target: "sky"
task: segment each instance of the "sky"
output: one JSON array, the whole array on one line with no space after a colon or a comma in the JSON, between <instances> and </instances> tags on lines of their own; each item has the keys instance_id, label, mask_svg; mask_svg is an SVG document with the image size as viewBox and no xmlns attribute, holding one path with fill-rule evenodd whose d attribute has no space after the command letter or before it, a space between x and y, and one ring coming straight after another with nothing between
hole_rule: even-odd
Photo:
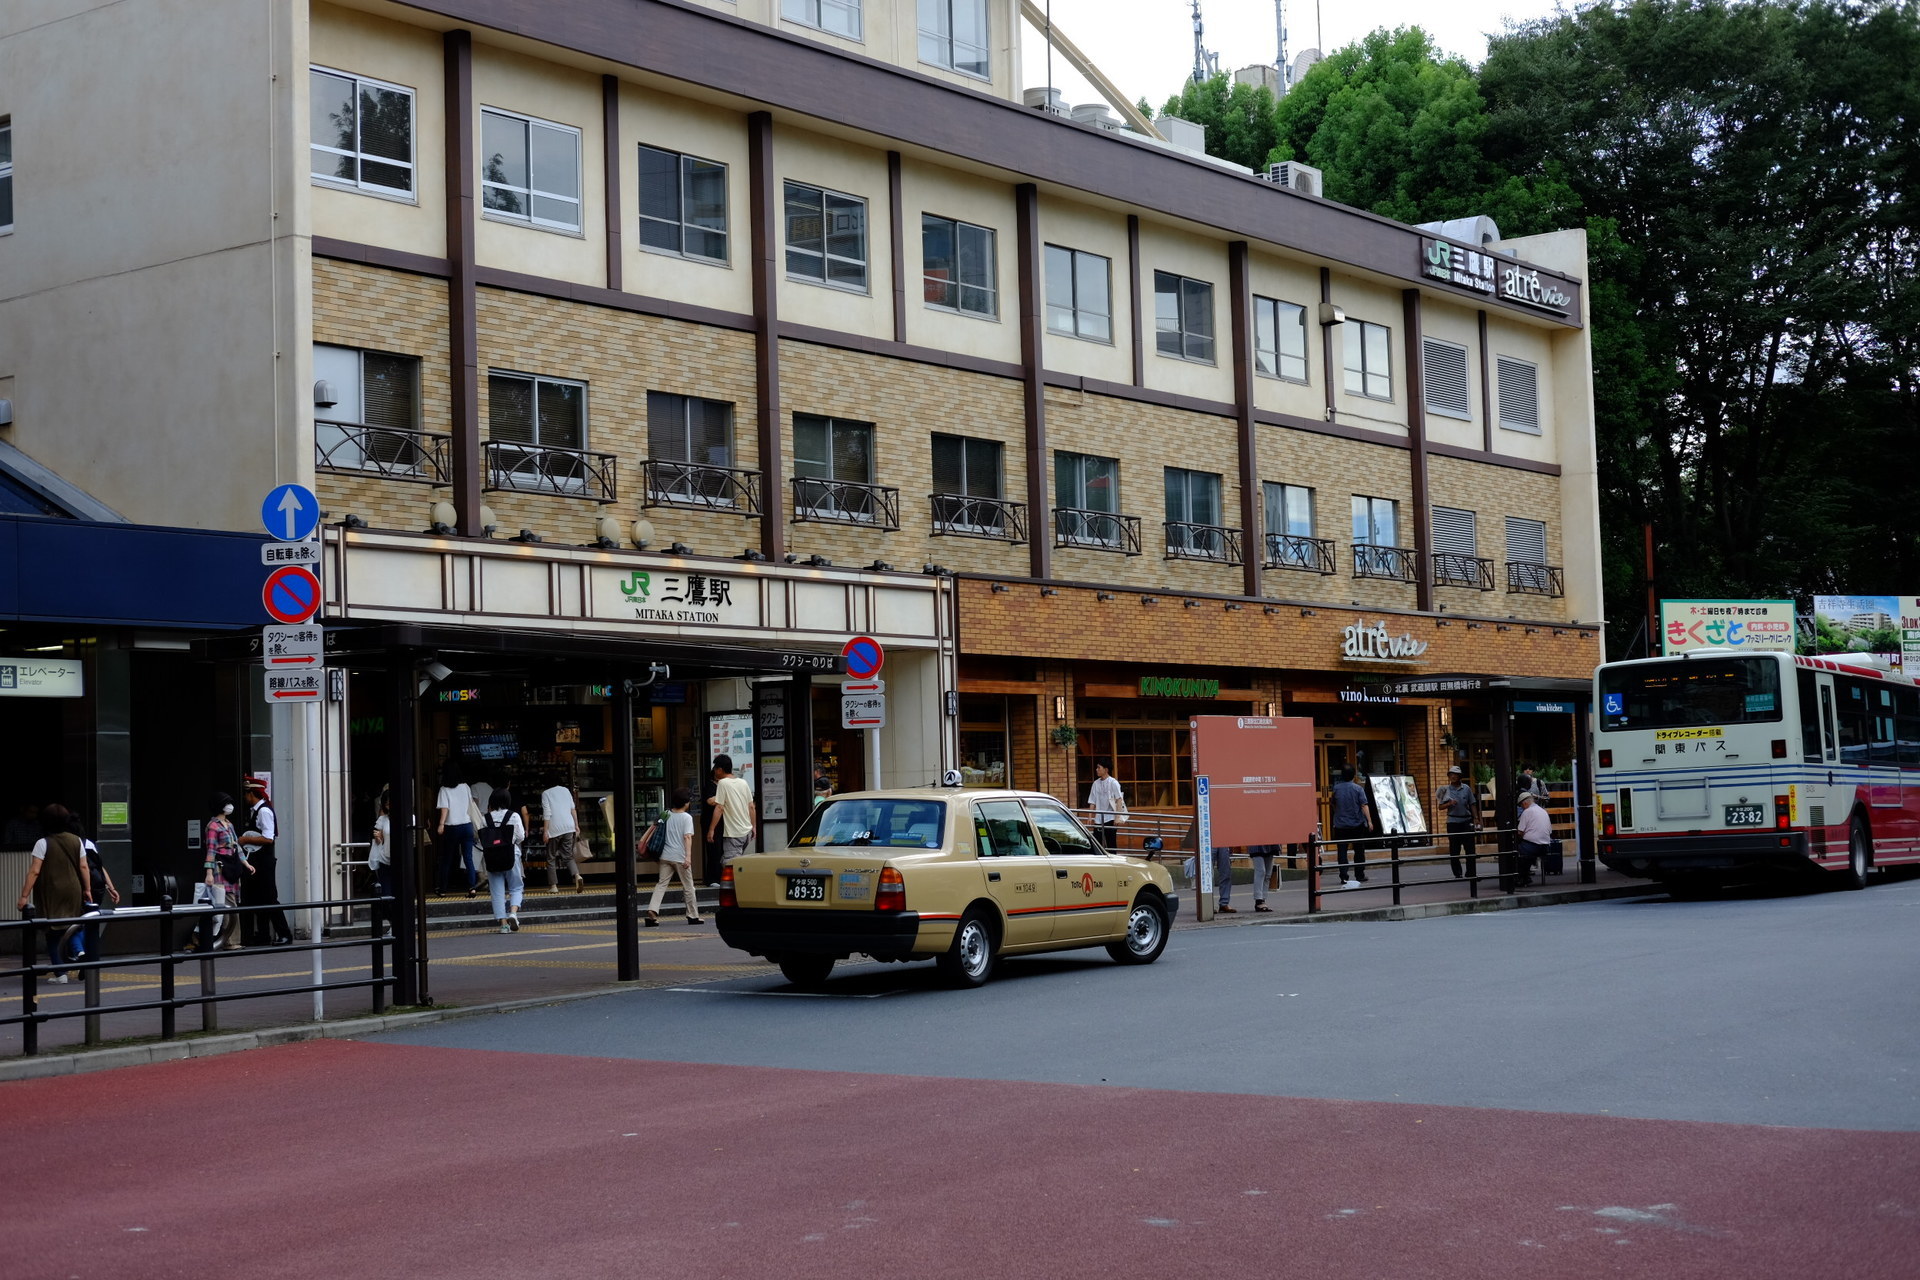
<instances>
[{"instance_id":1,"label":"sky","mask_svg":"<svg viewBox=\"0 0 1920 1280\"><path fill-rule=\"evenodd\" d=\"M1034 0L1043 10L1050 2L1054 24L1132 100L1144 97L1156 107L1179 90L1194 66L1190 0ZM1476 65L1485 57L1487 33L1503 31L1509 19L1524 20L1552 14L1555 0L1318 0L1324 31L1315 32L1315 0L1286 0L1289 61L1304 49L1317 46L1325 52L1346 46L1378 27L1422 26L1445 52L1458 54ZM1274 0L1202 0L1205 46L1219 55L1219 68L1229 73L1252 63L1272 63L1277 53ZM1047 84L1046 43L1030 30L1023 40L1023 88ZM1055 54L1052 81L1070 104L1097 101L1100 96Z\"/></svg>"}]
</instances>

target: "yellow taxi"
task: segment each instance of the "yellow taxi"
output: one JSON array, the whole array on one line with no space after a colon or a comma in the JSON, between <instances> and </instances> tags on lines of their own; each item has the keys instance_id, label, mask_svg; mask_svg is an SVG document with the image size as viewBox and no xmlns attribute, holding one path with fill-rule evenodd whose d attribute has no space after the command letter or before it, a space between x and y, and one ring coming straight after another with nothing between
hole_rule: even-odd
<instances>
[{"instance_id":1,"label":"yellow taxi","mask_svg":"<svg viewBox=\"0 0 1920 1280\"><path fill-rule=\"evenodd\" d=\"M1041 793L952 787L847 793L815 805L784 850L740 856L723 872L717 916L719 934L729 945L777 963L788 980L802 989L819 989L837 961L859 953L884 961L934 960L954 985L973 987L986 983L1001 956L1102 946L1121 964L1151 964L1162 952L1179 905L1167 870L1140 858L1107 852L1056 799Z\"/></svg>"}]
</instances>

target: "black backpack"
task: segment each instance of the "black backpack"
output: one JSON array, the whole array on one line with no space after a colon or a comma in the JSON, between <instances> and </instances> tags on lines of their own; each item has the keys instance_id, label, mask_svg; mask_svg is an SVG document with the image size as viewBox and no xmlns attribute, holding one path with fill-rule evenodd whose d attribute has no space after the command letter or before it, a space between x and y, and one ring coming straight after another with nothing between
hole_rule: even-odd
<instances>
[{"instance_id":1,"label":"black backpack","mask_svg":"<svg viewBox=\"0 0 1920 1280\"><path fill-rule=\"evenodd\" d=\"M481 851L484 867L490 873L503 874L512 870L514 863L514 842L511 824L496 825L489 814L477 835L477 843Z\"/></svg>"}]
</instances>

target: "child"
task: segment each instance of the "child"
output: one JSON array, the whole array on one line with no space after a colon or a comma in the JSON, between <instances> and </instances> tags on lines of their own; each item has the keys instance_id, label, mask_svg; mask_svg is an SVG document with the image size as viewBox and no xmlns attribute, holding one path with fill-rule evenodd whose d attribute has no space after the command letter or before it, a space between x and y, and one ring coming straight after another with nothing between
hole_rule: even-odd
<instances>
[{"instance_id":1,"label":"child","mask_svg":"<svg viewBox=\"0 0 1920 1280\"><path fill-rule=\"evenodd\" d=\"M691 869L691 841L695 823L688 810L692 796L686 788L679 788L672 794L670 813L649 827L641 839L642 859L657 859L660 865L658 875L646 915L646 926L655 928L659 923L658 910L669 882L677 874L681 883L688 924L696 926L705 922L699 915ZM663 846L657 855L648 852L656 828L664 824Z\"/></svg>"}]
</instances>

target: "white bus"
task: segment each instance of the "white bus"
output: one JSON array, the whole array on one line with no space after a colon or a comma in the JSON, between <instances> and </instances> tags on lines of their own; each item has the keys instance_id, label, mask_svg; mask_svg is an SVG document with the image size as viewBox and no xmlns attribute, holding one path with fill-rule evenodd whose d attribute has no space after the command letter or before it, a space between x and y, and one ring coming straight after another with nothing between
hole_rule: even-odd
<instances>
[{"instance_id":1,"label":"white bus","mask_svg":"<svg viewBox=\"0 0 1920 1280\"><path fill-rule=\"evenodd\" d=\"M1595 671L1595 780L1600 812L1599 858L1623 874L1658 879L1677 889L1705 887L1741 872L1819 868L1835 873L1850 887L1863 888L1873 869L1920 861L1920 689L1906 676L1826 658L1709 649L1670 657L1604 664Z\"/></svg>"}]
</instances>

